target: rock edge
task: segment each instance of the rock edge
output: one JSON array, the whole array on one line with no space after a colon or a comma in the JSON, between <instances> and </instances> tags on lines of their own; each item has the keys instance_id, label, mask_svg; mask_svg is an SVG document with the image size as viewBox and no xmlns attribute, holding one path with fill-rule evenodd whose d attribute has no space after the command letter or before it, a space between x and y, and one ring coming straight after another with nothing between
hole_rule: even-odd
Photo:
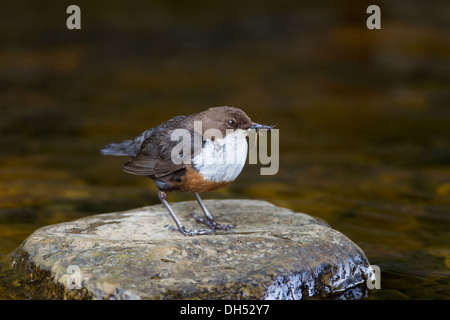
<instances>
[{"instance_id":1,"label":"rock edge","mask_svg":"<svg viewBox=\"0 0 450 320\"><path fill-rule=\"evenodd\" d=\"M206 200L205 204L218 222L235 224L237 228L230 231L219 231L214 235L189 237L167 230L165 224L174 224L162 205L156 205L122 212L97 215L41 228L28 237L9 257L10 266L29 280L30 297L44 299L287 299L322 298L361 298L367 294L367 280L372 276L368 270L369 262L361 249L343 234L327 226L324 222L305 214L274 206L268 202L251 200ZM202 213L195 201L174 203L173 207L182 222L189 227L198 228L191 215Z\"/></svg>"}]
</instances>

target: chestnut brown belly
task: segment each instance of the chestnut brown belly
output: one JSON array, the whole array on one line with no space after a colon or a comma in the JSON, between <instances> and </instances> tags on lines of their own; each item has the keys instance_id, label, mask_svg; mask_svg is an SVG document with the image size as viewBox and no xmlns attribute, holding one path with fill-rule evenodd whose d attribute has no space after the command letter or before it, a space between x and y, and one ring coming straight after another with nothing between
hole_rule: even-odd
<instances>
[{"instance_id":1,"label":"chestnut brown belly","mask_svg":"<svg viewBox=\"0 0 450 320\"><path fill-rule=\"evenodd\" d=\"M163 177L157 178L153 178L157 187L162 191L176 191L198 193L207 192L219 189L227 186L234 181L223 181L219 182L207 180L204 179L201 173L187 166L183 171L175 175L173 174Z\"/></svg>"}]
</instances>

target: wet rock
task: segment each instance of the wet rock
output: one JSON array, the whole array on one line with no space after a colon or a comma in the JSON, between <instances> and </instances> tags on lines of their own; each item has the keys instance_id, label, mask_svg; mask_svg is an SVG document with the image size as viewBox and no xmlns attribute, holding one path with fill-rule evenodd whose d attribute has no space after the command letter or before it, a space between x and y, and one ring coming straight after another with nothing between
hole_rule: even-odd
<instances>
[{"instance_id":1,"label":"wet rock","mask_svg":"<svg viewBox=\"0 0 450 320\"><path fill-rule=\"evenodd\" d=\"M35 298L101 299L297 299L313 297L330 298L360 297L366 294L369 263L362 250L344 235L311 216L278 207L264 201L242 200L206 200L205 204L219 223L231 223L238 226L231 231L221 231L209 236L186 237L178 233L167 230L165 224L173 224L171 218L161 204L123 212L92 216L70 222L47 226L35 231L9 257L10 266L29 280L30 295ZM173 203L173 208L186 227L199 228L191 216L196 213L200 215L200 209L195 201Z\"/></svg>"}]
</instances>

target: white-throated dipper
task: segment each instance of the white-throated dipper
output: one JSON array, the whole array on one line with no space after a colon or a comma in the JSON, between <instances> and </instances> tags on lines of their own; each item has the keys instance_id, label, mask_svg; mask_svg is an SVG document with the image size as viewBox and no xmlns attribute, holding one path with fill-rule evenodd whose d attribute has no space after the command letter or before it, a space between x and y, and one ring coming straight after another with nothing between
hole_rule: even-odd
<instances>
[{"instance_id":1,"label":"white-throated dipper","mask_svg":"<svg viewBox=\"0 0 450 320\"><path fill-rule=\"evenodd\" d=\"M169 230L177 230L183 234L188 236L210 234L216 230L229 230L235 226L218 224L213 218L200 198L199 193L211 191L227 186L237 178L244 166L247 156L247 144L246 137L250 130L271 129L271 127L252 122L245 112L237 108L224 106L211 108L204 111L187 116L177 116L158 126L148 130L133 139L117 143L111 143L99 151L102 155L130 156L131 160L123 165L123 170L131 174L147 176L153 179L159 191L158 195L161 202L165 206L176 223L177 227L169 226ZM190 230L183 226L167 201L166 192L177 191L194 193L199 204L206 217L206 220L194 215L194 220L211 228L207 229Z\"/></svg>"}]
</instances>

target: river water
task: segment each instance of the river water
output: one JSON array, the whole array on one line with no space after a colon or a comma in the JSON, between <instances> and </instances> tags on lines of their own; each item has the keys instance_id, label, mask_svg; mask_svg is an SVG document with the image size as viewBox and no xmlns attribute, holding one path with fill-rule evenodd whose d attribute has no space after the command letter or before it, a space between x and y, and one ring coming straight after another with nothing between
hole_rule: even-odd
<instances>
[{"instance_id":1,"label":"river water","mask_svg":"<svg viewBox=\"0 0 450 320\"><path fill-rule=\"evenodd\" d=\"M326 1L319 4L297 1L145 1L77 1L82 13L81 30L67 30L66 25L68 3L44 0L38 3L30 1L11 1L0 14L0 257L5 257L35 230L43 226L92 215L159 203L153 183L148 179L123 173L120 167L127 159L100 156L97 151L106 143L130 138L176 115L198 112L212 106L227 105L243 108L255 122L277 125L280 135L280 168L276 175L260 175L260 165L247 165L238 179L229 187L204 195L205 199L261 199L324 219L334 228L344 233L364 250L371 263L381 268L381 288L368 299L450 299L450 3L438 0L429 5L408 1L380 2L382 30L367 30L366 25L368 2ZM9 271L3 271L0 280L0 299L27 299L28 295ZM193 200L192 195L170 194L169 201Z\"/></svg>"}]
</instances>

